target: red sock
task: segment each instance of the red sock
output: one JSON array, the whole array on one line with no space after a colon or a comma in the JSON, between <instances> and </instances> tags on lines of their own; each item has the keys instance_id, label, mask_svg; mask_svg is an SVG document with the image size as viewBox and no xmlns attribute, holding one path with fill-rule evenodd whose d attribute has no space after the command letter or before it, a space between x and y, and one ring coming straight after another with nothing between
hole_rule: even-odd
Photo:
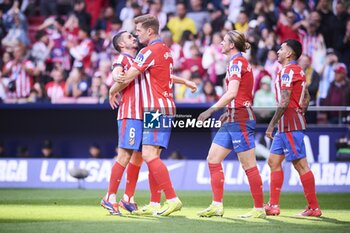
<instances>
[{"instance_id":1,"label":"red sock","mask_svg":"<svg viewBox=\"0 0 350 233\"><path fill-rule=\"evenodd\" d=\"M263 199L262 180L258 169L256 165L255 167L248 169L245 172L248 178L250 189L254 202L254 207L257 208L263 208Z\"/></svg>"},{"instance_id":2,"label":"red sock","mask_svg":"<svg viewBox=\"0 0 350 233\"><path fill-rule=\"evenodd\" d=\"M220 164L214 164L208 163L210 173L211 181L211 185L213 196L213 201L220 202L224 201L223 200L224 186L224 175L222 166L221 162Z\"/></svg>"},{"instance_id":3,"label":"red sock","mask_svg":"<svg viewBox=\"0 0 350 233\"><path fill-rule=\"evenodd\" d=\"M111 173L109 185L108 192L108 196L111 194L116 194L117 191L122 178L125 167L124 167L117 162L115 162L112 168Z\"/></svg>"},{"instance_id":4,"label":"red sock","mask_svg":"<svg viewBox=\"0 0 350 233\"><path fill-rule=\"evenodd\" d=\"M318 200L317 200L315 188L315 181L314 176L311 170L310 171L301 176L300 177L304 189L304 193L308 203L308 206L313 209L319 208Z\"/></svg>"},{"instance_id":5,"label":"red sock","mask_svg":"<svg viewBox=\"0 0 350 233\"><path fill-rule=\"evenodd\" d=\"M161 199L161 189L159 189L157 183L155 179L151 173L150 171L148 176L149 178L149 183L151 195L150 200L151 202L155 202L160 203Z\"/></svg>"},{"instance_id":6,"label":"red sock","mask_svg":"<svg viewBox=\"0 0 350 233\"><path fill-rule=\"evenodd\" d=\"M283 171L282 170L280 171L271 172L270 177L271 181L270 186L270 199L269 203L272 205L278 205L279 203L279 199L282 186L283 185L284 175Z\"/></svg>"},{"instance_id":7,"label":"red sock","mask_svg":"<svg viewBox=\"0 0 350 233\"><path fill-rule=\"evenodd\" d=\"M127 169L127 178L126 182L125 193L128 197L129 199L130 202L130 198L134 196L136 186L140 169L140 166L137 166L131 163L129 163Z\"/></svg>"},{"instance_id":8,"label":"red sock","mask_svg":"<svg viewBox=\"0 0 350 233\"><path fill-rule=\"evenodd\" d=\"M176 194L174 188L172 187L172 183L170 179L169 173L167 168L160 158L157 158L147 163L149 171L153 176L159 188L164 191L166 198L167 199L171 199L176 197Z\"/></svg>"}]
</instances>

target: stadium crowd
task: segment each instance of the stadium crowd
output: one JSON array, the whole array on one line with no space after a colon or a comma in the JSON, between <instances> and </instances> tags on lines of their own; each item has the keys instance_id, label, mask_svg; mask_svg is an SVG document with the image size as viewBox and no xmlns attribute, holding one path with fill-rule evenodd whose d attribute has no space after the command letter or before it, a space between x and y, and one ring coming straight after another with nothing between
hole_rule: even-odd
<instances>
[{"instance_id":1,"label":"stadium crowd","mask_svg":"<svg viewBox=\"0 0 350 233\"><path fill-rule=\"evenodd\" d=\"M244 33L251 44L251 48L246 55L252 65L255 81L254 94L255 92L254 106L275 106L274 79L281 66L277 61L278 45L286 39L291 38L299 40L303 46L303 56L298 61L305 71L311 97L311 106L325 105L338 106L350 105L350 9L350 1L346 0L221 0L191 0L187 1L165 0L71 0L44 1L40 0L3 0L0 9L1 68L0 77L0 102L8 103L108 103L108 91L113 82L110 67L116 52L111 45L111 38L121 30L134 31L133 18L145 13L149 13L158 17L161 27L161 35L164 41L172 50L175 63L173 69L176 74L197 83L199 91L192 93L182 85L175 85L175 98L177 102L194 103L214 102L222 95L227 59L221 52L220 42L227 31L234 29ZM272 112L263 112L258 115L261 121L268 121ZM328 122L335 122L337 115L328 115Z\"/></svg>"}]
</instances>

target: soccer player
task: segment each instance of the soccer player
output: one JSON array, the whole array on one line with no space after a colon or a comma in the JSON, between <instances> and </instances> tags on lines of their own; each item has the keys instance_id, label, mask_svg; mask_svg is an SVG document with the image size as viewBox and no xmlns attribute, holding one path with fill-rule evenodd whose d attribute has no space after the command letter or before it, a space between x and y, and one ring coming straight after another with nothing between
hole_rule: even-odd
<instances>
[{"instance_id":1,"label":"soccer player","mask_svg":"<svg viewBox=\"0 0 350 233\"><path fill-rule=\"evenodd\" d=\"M173 62L170 49L161 41L159 34L159 22L156 17L149 15L142 15L135 18L136 32L140 43L148 45L140 51L136 57L136 61L124 75L118 78L120 83L127 84L143 73L144 77L141 82L144 111L152 112L154 117L160 119L175 115L175 104L173 98L172 86L174 80L171 78ZM150 172L159 188L164 191L166 199L167 199L162 207L161 206L149 204L134 213L138 214L147 214L156 211L158 215L166 216L182 209L182 203L177 196L172 184L167 168L160 158L160 154L163 148L167 148L171 132L171 128L158 130L156 129L148 129L144 132L142 142L142 156L146 163Z\"/></svg>"},{"instance_id":2,"label":"soccer player","mask_svg":"<svg viewBox=\"0 0 350 233\"><path fill-rule=\"evenodd\" d=\"M141 96L141 76L138 76L134 81L127 86L121 85L116 81L110 89L109 101L112 109L117 108L116 94L121 91L122 95L118 111L118 133L119 137L118 148L118 155L112 168L107 195L101 201L101 205L107 209L113 215L120 215L119 206L131 212L137 209L137 206L134 202L133 198L140 168L142 164L141 148L143 121L143 108ZM113 37L113 46L119 53L116 57L112 65L112 73L113 77L117 77L132 66L138 47L137 39L128 32L124 31ZM128 165L127 174L127 179L125 193L122 199L117 204L116 195L122 176L127 165Z\"/></svg>"},{"instance_id":3,"label":"soccer player","mask_svg":"<svg viewBox=\"0 0 350 233\"><path fill-rule=\"evenodd\" d=\"M210 173L213 198L212 204L205 210L198 212L198 215L202 217L223 216L224 212L223 203L224 181L224 175L222 166L222 162L229 153L233 150L237 153L238 158L248 178L250 188L254 201L254 207L249 213L240 216L246 218L266 218L263 206L263 200L262 181L256 164L254 134L255 127L256 123L254 114L251 107L253 100L253 88L254 80L251 67L247 60L243 57L242 53L249 49L250 45L243 34L237 31L229 31L225 36L221 44L223 53L230 57L230 61L228 65L225 80L226 93L212 106L204 112L199 115L198 120L204 121L210 117L215 111L227 107L226 111L221 117L222 122L225 122L215 136L209 151L207 159Z\"/></svg>"},{"instance_id":4,"label":"soccer player","mask_svg":"<svg viewBox=\"0 0 350 233\"><path fill-rule=\"evenodd\" d=\"M316 196L314 176L307 163L303 132L306 128L306 122L304 116L309 104L309 95L304 72L297 62L302 52L302 45L296 40L289 39L282 44L278 52L278 60L283 66L277 76L275 84L276 96L278 107L266 131L266 136L273 140L268 161L271 171L270 196L269 203L265 205L265 210L267 215L280 215L279 198L283 181L282 161L286 158L287 161L291 161L300 176L308 206L299 216L314 216L318 217L322 215ZM273 138L272 136L274 128L278 122L278 131Z\"/></svg>"}]
</instances>

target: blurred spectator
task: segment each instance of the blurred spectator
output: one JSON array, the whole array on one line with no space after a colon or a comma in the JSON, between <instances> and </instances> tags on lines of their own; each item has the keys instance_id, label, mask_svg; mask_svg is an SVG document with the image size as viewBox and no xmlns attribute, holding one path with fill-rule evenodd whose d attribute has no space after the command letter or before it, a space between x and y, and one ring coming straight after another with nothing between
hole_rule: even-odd
<instances>
[{"instance_id":1,"label":"blurred spectator","mask_svg":"<svg viewBox=\"0 0 350 233\"><path fill-rule=\"evenodd\" d=\"M17 46L19 42L20 43L24 44L25 46L29 46L30 43L27 32L26 24L21 22L20 15L20 13L14 13L13 16L13 23L11 20L10 25L8 32L4 38L2 40L2 45L6 47L13 47Z\"/></svg>"},{"instance_id":2,"label":"blurred spectator","mask_svg":"<svg viewBox=\"0 0 350 233\"><path fill-rule=\"evenodd\" d=\"M126 6L122 9L119 17L122 22L123 22L123 27L122 25L123 30L129 31L133 31L135 27L133 19L138 16L142 14L142 8L137 2L137 1L132 0L128 0Z\"/></svg>"},{"instance_id":3,"label":"blurred spectator","mask_svg":"<svg viewBox=\"0 0 350 233\"><path fill-rule=\"evenodd\" d=\"M221 43L223 39L220 33L215 33L212 37L212 42L210 46L205 49L202 58L202 62L203 68L208 70L208 72L209 80L216 85L223 86L223 81L225 77L226 73L227 60L225 55L221 52L222 48Z\"/></svg>"},{"instance_id":4,"label":"blurred spectator","mask_svg":"<svg viewBox=\"0 0 350 233\"><path fill-rule=\"evenodd\" d=\"M183 58L189 58L192 56L191 49L192 46L196 45L195 37L194 36L191 31L187 30L186 29L183 33L180 41L179 44L182 48L181 60ZM183 62L182 60L181 62Z\"/></svg>"},{"instance_id":5,"label":"blurred spectator","mask_svg":"<svg viewBox=\"0 0 350 233\"><path fill-rule=\"evenodd\" d=\"M277 52L274 50L270 50L269 52L268 50L267 58L265 63L264 68L271 76L272 80L275 80L276 76L278 72L281 68L281 64L278 62L277 57Z\"/></svg>"},{"instance_id":6,"label":"blurred spectator","mask_svg":"<svg viewBox=\"0 0 350 233\"><path fill-rule=\"evenodd\" d=\"M103 83L102 83L99 88L99 96L98 96L99 98L98 103L103 104L108 104L109 102L109 89L107 85Z\"/></svg>"},{"instance_id":7,"label":"blurred spectator","mask_svg":"<svg viewBox=\"0 0 350 233\"><path fill-rule=\"evenodd\" d=\"M275 107L276 105L276 98L274 93L272 92L271 87L271 77L266 75L261 79L260 84L260 88L255 94L253 104L254 107ZM259 123L268 123L270 120L274 112L273 110L259 110L256 115L258 124Z\"/></svg>"},{"instance_id":8,"label":"blurred spectator","mask_svg":"<svg viewBox=\"0 0 350 233\"><path fill-rule=\"evenodd\" d=\"M91 74L92 70L91 71L92 66L91 57L93 50L93 43L91 39L89 37L89 30L87 26L83 25L80 26L79 34L79 38L81 42L79 44L75 44L71 42L67 42L67 46L69 49L69 51L73 58L75 59L74 62L82 62L86 73Z\"/></svg>"},{"instance_id":9,"label":"blurred spectator","mask_svg":"<svg viewBox=\"0 0 350 233\"><path fill-rule=\"evenodd\" d=\"M7 32L3 18L3 8L2 10L0 6L0 41L2 41L2 39L6 36Z\"/></svg>"},{"instance_id":10,"label":"blurred spectator","mask_svg":"<svg viewBox=\"0 0 350 233\"><path fill-rule=\"evenodd\" d=\"M213 30L211 24L208 22L204 24L202 30L199 31L199 42L201 45L201 49L200 47L201 52L204 52L204 48L205 49L211 45L212 41L212 36Z\"/></svg>"},{"instance_id":11,"label":"blurred spectator","mask_svg":"<svg viewBox=\"0 0 350 233\"><path fill-rule=\"evenodd\" d=\"M197 33L198 32L202 30L204 24L208 21L209 17L209 12L205 9L204 4L202 0L190 0L190 10L187 14L187 17L191 19L192 19L195 24L196 28Z\"/></svg>"},{"instance_id":12,"label":"blurred spectator","mask_svg":"<svg viewBox=\"0 0 350 233\"><path fill-rule=\"evenodd\" d=\"M323 26L318 28L320 32L324 38L324 42L327 47L331 47L332 45L332 40L335 24L334 26L335 19L336 21L335 16L332 11L331 2L330 0L319 0L316 9L319 15L318 21L319 25Z\"/></svg>"},{"instance_id":13,"label":"blurred spectator","mask_svg":"<svg viewBox=\"0 0 350 233\"><path fill-rule=\"evenodd\" d=\"M75 97L75 98L88 95L89 86L89 81L87 76L83 74L83 69L81 68L73 68L71 72L70 73L65 85L65 96L71 97Z\"/></svg>"},{"instance_id":14,"label":"blurred spectator","mask_svg":"<svg viewBox=\"0 0 350 233\"><path fill-rule=\"evenodd\" d=\"M51 72L51 76L53 79L54 80L46 84L45 88L49 99L50 99L52 103L56 103L59 100L64 97L65 86L65 82L64 77L63 70L59 63L56 63L54 66L53 70Z\"/></svg>"},{"instance_id":15,"label":"blurred spectator","mask_svg":"<svg viewBox=\"0 0 350 233\"><path fill-rule=\"evenodd\" d=\"M101 154L101 150L100 146L96 143L93 143L89 148L89 157L95 159L102 158Z\"/></svg>"},{"instance_id":16,"label":"blurred spectator","mask_svg":"<svg viewBox=\"0 0 350 233\"><path fill-rule=\"evenodd\" d=\"M337 63L334 67L335 76L334 79L331 84L325 101L326 105L331 106L350 106L350 81L347 77L347 69L344 63ZM329 112L328 115L328 119L329 123L340 123L339 120L339 113L337 112Z\"/></svg>"},{"instance_id":17,"label":"blurred spectator","mask_svg":"<svg viewBox=\"0 0 350 233\"><path fill-rule=\"evenodd\" d=\"M183 160L186 158L178 151L174 151L169 155L168 159L171 160Z\"/></svg>"},{"instance_id":18,"label":"blurred spectator","mask_svg":"<svg viewBox=\"0 0 350 233\"><path fill-rule=\"evenodd\" d=\"M28 158L30 157L29 154L28 146L26 145L21 145L17 147L17 151L16 156L20 158Z\"/></svg>"},{"instance_id":19,"label":"blurred spectator","mask_svg":"<svg viewBox=\"0 0 350 233\"><path fill-rule=\"evenodd\" d=\"M170 19L167 25L167 26L172 33L173 35L173 41L178 42L179 42L182 37L184 31L188 30L189 31L194 35L198 34L197 33L196 27L194 21L188 17L186 16L187 12L185 3L183 2L178 2L176 5L176 14L178 15Z\"/></svg>"},{"instance_id":20,"label":"blurred spectator","mask_svg":"<svg viewBox=\"0 0 350 233\"><path fill-rule=\"evenodd\" d=\"M19 45L14 48L13 55L14 59L6 64L3 73L4 76L9 78L8 89L8 97L13 98L24 98L29 96L30 90L33 84L32 76L34 69L34 64L30 61L25 58L26 49L23 45Z\"/></svg>"},{"instance_id":21,"label":"blurred spectator","mask_svg":"<svg viewBox=\"0 0 350 233\"><path fill-rule=\"evenodd\" d=\"M301 22L296 22L295 17L295 13L294 15L293 11L288 11L285 15L281 13L279 17L279 20L277 24L276 31L277 36L278 36L281 43L288 39L294 39L299 41L299 35L298 30L301 24Z\"/></svg>"},{"instance_id":22,"label":"blurred spectator","mask_svg":"<svg viewBox=\"0 0 350 233\"><path fill-rule=\"evenodd\" d=\"M54 46L53 41L50 40L46 32L42 30L38 31L35 37L36 41L33 46L31 51L31 55L36 66L42 71L46 70L45 69L45 61L49 58L51 51L52 47Z\"/></svg>"},{"instance_id":23,"label":"blurred spectator","mask_svg":"<svg viewBox=\"0 0 350 233\"><path fill-rule=\"evenodd\" d=\"M41 157L46 158L53 158L55 157L53 152L53 148L51 140L46 139L46 141L45 139L41 148Z\"/></svg>"},{"instance_id":24,"label":"blurred spectator","mask_svg":"<svg viewBox=\"0 0 350 233\"><path fill-rule=\"evenodd\" d=\"M211 82L212 81L206 80L203 85L203 100L202 98L201 102L206 103L210 103L218 101L219 97L216 92L216 90L214 86Z\"/></svg>"},{"instance_id":25,"label":"blurred spectator","mask_svg":"<svg viewBox=\"0 0 350 233\"><path fill-rule=\"evenodd\" d=\"M248 12L242 11L241 11L238 16L236 23L234 24L235 30L236 30L240 32L245 34L246 33L248 29L249 19L247 13Z\"/></svg>"},{"instance_id":26,"label":"blurred spectator","mask_svg":"<svg viewBox=\"0 0 350 233\"><path fill-rule=\"evenodd\" d=\"M157 17L159 21L159 30L162 31L162 29L166 26L167 22L167 15L162 9L163 5L162 0L152 0L150 1L150 5L149 14L150 14Z\"/></svg>"},{"instance_id":27,"label":"blurred spectator","mask_svg":"<svg viewBox=\"0 0 350 233\"><path fill-rule=\"evenodd\" d=\"M338 57L335 53L334 49L330 48L326 50L326 57L325 62L323 66L323 69L321 69L321 77L319 85L319 89L318 96L317 105L326 105L324 104L324 100L328 94L328 90L331 83L334 79L335 74L334 71L334 65L339 62L338 61Z\"/></svg>"},{"instance_id":28,"label":"blurred spectator","mask_svg":"<svg viewBox=\"0 0 350 233\"><path fill-rule=\"evenodd\" d=\"M323 66L326 54L326 46L325 41L323 35L318 32L318 30L320 27L320 19L321 17L318 12L314 11L315 12L311 12L306 22L304 22L306 29L300 31L300 37L303 49L303 54L306 54L311 57L312 63L312 67L320 74Z\"/></svg>"},{"instance_id":29,"label":"blurred spectator","mask_svg":"<svg viewBox=\"0 0 350 233\"><path fill-rule=\"evenodd\" d=\"M339 49L342 59L347 66L348 67L350 67L350 16L346 23L345 31L341 42L338 44L340 45ZM348 71L348 75L350 75L350 68ZM350 8L350 4L348 8L349 10ZM347 14L350 15L350 12Z\"/></svg>"},{"instance_id":30,"label":"blurred spectator","mask_svg":"<svg viewBox=\"0 0 350 233\"><path fill-rule=\"evenodd\" d=\"M305 74L307 86L308 86L308 90L310 95L310 99L309 106L316 106L316 100L319 88L320 77L318 73L311 67L311 61L310 57L304 54L300 56L299 61L298 61ZM317 123L317 112L313 111L308 111L306 114L307 122L310 123Z\"/></svg>"},{"instance_id":31,"label":"blurred spectator","mask_svg":"<svg viewBox=\"0 0 350 233\"><path fill-rule=\"evenodd\" d=\"M227 16L225 15L223 10L221 9L216 8L213 4L210 3L209 2L207 7L210 15L210 22L214 33L215 32L222 32L222 35L226 34L223 31L225 23L227 23L231 29L232 31L232 23L229 21L227 21Z\"/></svg>"},{"instance_id":32,"label":"blurred spectator","mask_svg":"<svg viewBox=\"0 0 350 233\"><path fill-rule=\"evenodd\" d=\"M57 1L47 1L41 0L40 3L40 15L46 17L53 15L57 15Z\"/></svg>"},{"instance_id":33,"label":"blurred spectator","mask_svg":"<svg viewBox=\"0 0 350 233\"><path fill-rule=\"evenodd\" d=\"M206 70L203 68L202 63L202 57L200 53L199 49L196 45L192 45L190 48L190 51L191 55L189 58L185 58L181 66L181 70L190 70L192 73L197 72L203 80L204 79L206 75Z\"/></svg>"},{"instance_id":34,"label":"blurred spectator","mask_svg":"<svg viewBox=\"0 0 350 233\"><path fill-rule=\"evenodd\" d=\"M87 28L88 32L90 30L92 21L91 20L91 16L86 10L86 5L85 0L74 0L73 10L73 14L78 18L80 28L81 27L83 27Z\"/></svg>"},{"instance_id":35,"label":"blurred spectator","mask_svg":"<svg viewBox=\"0 0 350 233\"><path fill-rule=\"evenodd\" d=\"M2 142L0 142L0 158L2 158L7 157L7 156L4 143Z\"/></svg>"},{"instance_id":36,"label":"blurred spectator","mask_svg":"<svg viewBox=\"0 0 350 233\"><path fill-rule=\"evenodd\" d=\"M100 16L96 23L94 27L94 30L98 30L96 31L102 30L108 33L112 30L111 25L111 20L116 17L115 14L113 7L109 6L104 9L104 10L100 12Z\"/></svg>"}]
</instances>

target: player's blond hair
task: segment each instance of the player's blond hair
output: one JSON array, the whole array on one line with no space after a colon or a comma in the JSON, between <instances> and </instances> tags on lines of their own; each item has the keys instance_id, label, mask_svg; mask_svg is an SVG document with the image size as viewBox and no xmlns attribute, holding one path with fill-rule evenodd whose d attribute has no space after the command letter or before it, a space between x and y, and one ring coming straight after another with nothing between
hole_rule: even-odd
<instances>
[{"instance_id":1,"label":"player's blond hair","mask_svg":"<svg viewBox=\"0 0 350 233\"><path fill-rule=\"evenodd\" d=\"M246 52L247 49L250 49L251 46L249 42L248 43L244 34L239 32L235 30L232 30L227 33L228 37L229 35L229 40L232 44L233 43L237 50L238 50L241 52Z\"/></svg>"},{"instance_id":2,"label":"player's blond hair","mask_svg":"<svg viewBox=\"0 0 350 233\"><path fill-rule=\"evenodd\" d=\"M147 14L139 16L134 19L135 24L137 24L141 23L141 26L145 29L151 28L154 32L154 33L158 34L159 30L159 21L156 17L149 14Z\"/></svg>"}]
</instances>

